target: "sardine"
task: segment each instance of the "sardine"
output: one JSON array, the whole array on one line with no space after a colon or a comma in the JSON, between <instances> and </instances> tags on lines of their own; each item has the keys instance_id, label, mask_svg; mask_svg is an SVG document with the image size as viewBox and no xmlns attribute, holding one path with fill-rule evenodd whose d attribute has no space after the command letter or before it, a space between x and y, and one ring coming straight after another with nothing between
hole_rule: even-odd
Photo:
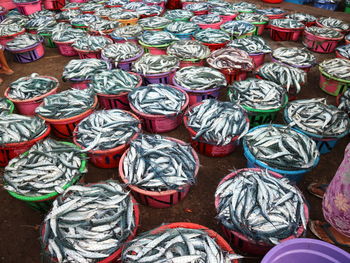
<instances>
[{"instance_id":1,"label":"sardine","mask_svg":"<svg viewBox=\"0 0 350 263\"><path fill-rule=\"evenodd\" d=\"M274 19L269 22L269 25L281 28L293 28L291 29L305 28L305 25L302 23L296 20L291 19L287 19L283 18L284 19Z\"/></svg>"},{"instance_id":2,"label":"sardine","mask_svg":"<svg viewBox=\"0 0 350 263\"><path fill-rule=\"evenodd\" d=\"M143 18L138 21L138 24L144 28L150 28L154 29L159 28L163 28L167 26L168 24L172 23L172 20L165 18L167 17L154 16L153 17L149 17Z\"/></svg>"},{"instance_id":3,"label":"sardine","mask_svg":"<svg viewBox=\"0 0 350 263\"><path fill-rule=\"evenodd\" d=\"M109 45L103 48L101 53L103 57L104 57L111 60L117 65L119 61L121 61L132 58L142 53L142 47L134 43L130 42L126 42L124 43L117 43Z\"/></svg>"},{"instance_id":4,"label":"sardine","mask_svg":"<svg viewBox=\"0 0 350 263\"><path fill-rule=\"evenodd\" d=\"M19 35L14 38L6 43L5 48L11 51L21 50L32 46L38 44L43 41L42 37L40 35L34 34L25 33L20 35Z\"/></svg>"},{"instance_id":5,"label":"sardine","mask_svg":"<svg viewBox=\"0 0 350 263\"><path fill-rule=\"evenodd\" d=\"M255 26L251 23L246 21L242 21L234 20L233 21L229 21L221 25L220 29L228 33L233 36L241 36L248 33L253 31L255 28Z\"/></svg>"},{"instance_id":6,"label":"sardine","mask_svg":"<svg viewBox=\"0 0 350 263\"><path fill-rule=\"evenodd\" d=\"M215 7L210 10L210 13L213 14L223 16L233 16L238 14L238 11L235 9L230 6L232 5L227 6L229 7ZM229 3L225 2L223 3L227 3L227 4Z\"/></svg>"},{"instance_id":7,"label":"sardine","mask_svg":"<svg viewBox=\"0 0 350 263\"><path fill-rule=\"evenodd\" d=\"M81 50L90 51L99 51L101 50L108 45L113 43L114 42L110 39L106 37L102 36L94 36L88 35L85 37L76 39L72 45L72 47L74 47Z\"/></svg>"},{"instance_id":8,"label":"sardine","mask_svg":"<svg viewBox=\"0 0 350 263\"><path fill-rule=\"evenodd\" d=\"M212 67L216 69L236 69L244 71L249 71L253 69L254 67L254 63L252 59L250 58L248 53L242 50L230 47L227 47L213 51L209 57L207 59L207 63Z\"/></svg>"},{"instance_id":9,"label":"sardine","mask_svg":"<svg viewBox=\"0 0 350 263\"><path fill-rule=\"evenodd\" d=\"M257 6L255 4L248 2L242 1L244 2L233 3L232 6L233 8L238 10L240 12L254 12L256 10Z\"/></svg>"},{"instance_id":10,"label":"sardine","mask_svg":"<svg viewBox=\"0 0 350 263\"><path fill-rule=\"evenodd\" d=\"M215 14L208 14L204 15L199 15L193 16L190 21L196 24L213 24L221 22L222 20L220 16Z\"/></svg>"},{"instance_id":11,"label":"sardine","mask_svg":"<svg viewBox=\"0 0 350 263\"><path fill-rule=\"evenodd\" d=\"M330 28L340 31L345 31L350 29L350 24L347 23L339 19L330 17L322 17L317 19L317 22L321 24L323 27Z\"/></svg>"},{"instance_id":12,"label":"sardine","mask_svg":"<svg viewBox=\"0 0 350 263\"><path fill-rule=\"evenodd\" d=\"M192 34L200 30L199 26L197 24L190 22L178 21L174 21L174 22L166 26L166 31L177 34Z\"/></svg>"},{"instance_id":13,"label":"sardine","mask_svg":"<svg viewBox=\"0 0 350 263\"><path fill-rule=\"evenodd\" d=\"M181 41L177 41L170 45L167 49L167 54L170 55L176 56L182 60L189 59L203 59L207 58L210 54L210 49L206 46L202 44L198 41L192 40L179 40ZM175 21L174 24L176 23Z\"/></svg>"},{"instance_id":14,"label":"sardine","mask_svg":"<svg viewBox=\"0 0 350 263\"><path fill-rule=\"evenodd\" d=\"M11 107L10 101L8 99L4 98L0 98L0 115L5 114L9 114Z\"/></svg>"},{"instance_id":15,"label":"sardine","mask_svg":"<svg viewBox=\"0 0 350 263\"><path fill-rule=\"evenodd\" d=\"M29 15L28 16L29 19L44 17L54 17L56 13L55 12L51 10L47 10L43 9L43 10L35 12Z\"/></svg>"},{"instance_id":16,"label":"sardine","mask_svg":"<svg viewBox=\"0 0 350 263\"><path fill-rule=\"evenodd\" d=\"M11 28L21 27L23 28L29 19L27 16L21 15L17 14L19 15L14 15L8 16L0 23L0 35L8 35L6 34L1 33L1 31L5 30L5 29L7 27L2 27L6 25L10 27L6 29L7 30L14 32L13 31L13 30L18 32L22 30L21 29L17 29L17 30Z\"/></svg>"},{"instance_id":17,"label":"sardine","mask_svg":"<svg viewBox=\"0 0 350 263\"><path fill-rule=\"evenodd\" d=\"M90 25L89 28L91 30L100 32L101 35L103 35L103 32L101 31L107 30L111 30L119 27L119 23L117 21L101 20L102 21L98 21Z\"/></svg>"},{"instance_id":18,"label":"sardine","mask_svg":"<svg viewBox=\"0 0 350 263\"><path fill-rule=\"evenodd\" d=\"M101 70L105 70L109 69L109 66L107 62L102 60L96 59L73 59L68 62L68 63L64 68L62 79L65 81L65 80L76 79L89 79L97 72Z\"/></svg>"},{"instance_id":19,"label":"sardine","mask_svg":"<svg viewBox=\"0 0 350 263\"><path fill-rule=\"evenodd\" d=\"M252 36L250 37L234 39L231 42L227 44L227 47L231 47L240 49L248 53L249 54L256 54L265 53L263 54L271 53L271 49L269 45L265 42L263 38L259 36Z\"/></svg>"},{"instance_id":20,"label":"sardine","mask_svg":"<svg viewBox=\"0 0 350 263\"><path fill-rule=\"evenodd\" d=\"M179 40L175 35L169 32L163 31L144 31L143 34L138 37L139 41L140 41L144 44L149 45L169 45L175 41Z\"/></svg>"},{"instance_id":21,"label":"sardine","mask_svg":"<svg viewBox=\"0 0 350 263\"><path fill-rule=\"evenodd\" d=\"M315 26L310 26L312 27L307 27L305 28L305 32L307 32L313 35L321 37L332 38L341 38L342 36L342 34L338 31L331 28L323 28Z\"/></svg>"},{"instance_id":22,"label":"sardine","mask_svg":"<svg viewBox=\"0 0 350 263\"><path fill-rule=\"evenodd\" d=\"M57 19L55 20L69 20L69 21L74 18L82 15L82 12L80 10L74 9L68 9L67 11L63 11L56 14L55 18Z\"/></svg>"},{"instance_id":23,"label":"sardine","mask_svg":"<svg viewBox=\"0 0 350 263\"><path fill-rule=\"evenodd\" d=\"M80 6L80 10L83 12L88 12L95 11L95 9L100 7L102 5L95 3L87 2Z\"/></svg>"},{"instance_id":24,"label":"sardine","mask_svg":"<svg viewBox=\"0 0 350 263\"><path fill-rule=\"evenodd\" d=\"M347 59L350 59L350 44L348 44L346 45L337 47L336 50L337 52L338 50L339 54Z\"/></svg>"},{"instance_id":25,"label":"sardine","mask_svg":"<svg viewBox=\"0 0 350 263\"><path fill-rule=\"evenodd\" d=\"M173 71L179 68L179 60L177 57L168 55L159 55L145 54L138 60L132 63L132 71L139 73L143 75L150 74L155 74Z\"/></svg>"},{"instance_id":26,"label":"sardine","mask_svg":"<svg viewBox=\"0 0 350 263\"><path fill-rule=\"evenodd\" d=\"M348 89L340 96L338 108L343 111L345 111L349 116L350 114L350 89Z\"/></svg>"},{"instance_id":27,"label":"sardine","mask_svg":"<svg viewBox=\"0 0 350 263\"><path fill-rule=\"evenodd\" d=\"M189 4L184 7L184 9L192 12L195 11L202 11L209 10L210 6L209 3L205 2L199 2L195 3Z\"/></svg>"},{"instance_id":28,"label":"sardine","mask_svg":"<svg viewBox=\"0 0 350 263\"><path fill-rule=\"evenodd\" d=\"M15 34L20 32L25 28L21 25L12 23L10 24L0 23L0 36L6 36Z\"/></svg>"},{"instance_id":29,"label":"sardine","mask_svg":"<svg viewBox=\"0 0 350 263\"><path fill-rule=\"evenodd\" d=\"M66 28L54 28L52 32L52 38L54 41L61 42L73 42L78 39L81 38L86 37L89 35L84 30L76 28L68 27ZM69 25L65 23L60 23L58 25L60 24Z\"/></svg>"},{"instance_id":30,"label":"sardine","mask_svg":"<svg viewBox=\"0 0 350 263\"><path fill-rule=\"evenodd\" d=\"M277 15L286 13L286 11L282 9L278 8L266 8L264 9L257 9L256 8L255 13L260 14L267 16Z\"/></svg>"},{"instance_id":31,"label":"sardine","mask_svg":"<svg viewBox=\"0 0 350 263\"><path fill-rule=\"evenodd\" d=\"M125 20L129 19L138 18L139 16L139 14L135 11L125 11L123 12L114 12L112 13L107 17L111 20Z\"/></svg>"},{"instance_id":32,"label":"sardine","mask_svg":"<svg viewBox=\"0 0 350 263\"><path fill-rule=\"evenodd\" d=\"M141 16L143 15L148 16L152 15L153 16L158 16L162 14L164 10L161 6L157 5L144 5L146 6L142 6L137 9L136 12Z\"/></svg>"},{"instance_id":33,"label":"sardine","mask_svg":"<svg viewBox=\"0 0 350 263\"><path fill-rule=\"evenodd\" d=\"M134 37L135 38L141 35L143 31L142 27L138 25L129 25L127 26L118 28L113 31L110 35L113 38L123 38L125 39Z\"/></svg>"},{"instance_id":34,"label":"sardine","mask_svg":"<svg viewBox=\"0 0 350 263\"><path fill-rule=\"evenodd\" d=\"M70 19L70 23L73 25L88 26L89 26L94 23L101 20L101 18L92 14L80 14L82 15L77 15L73 17Z\"/></svg>"},{"instance_id":35,"label":"sardine","mask_svg":"<svg viewBox=\"0 0 350 263\"><path fill-rule=\"evenodd\" d=\"M38 28L47 27L52 27L56 25L57 23L54 17L50 16L40 16L42 17L34 18L30 19L26 24L25 27L28 29L37 30Z\"/></svg>"},{"instance_id":36,"label":"sardine","mask_svg":"<svg viewBox=\"0 0 350 263\"><path fill-rule=\"evenodd\" d=\"M193 12L192 12L188 10L180 9L177 9L173 10L167 10L164 15L165 18L175 21L180 20L184 19L183 20L187 19L188 20L193 16L194 16Z\"/></svg>"},{"instance_id":37,"label":"sardine","mask_svg":"<svg viewBox=\"0 0 350 263\"><path fill-rule=\"evenodd\" d=\"M316 64L316 58L311 52L304 48L294 47L279 47L272 52L272 57L278 60L278 61L294 67L312 66Z\"/></svg>"},{"instance_id":38,"label":"sardine","mask_svg":"<svg viewBox=\"0 0 350 263\"><path fill-rule=\"evenodd\" d=\"M256 22L260 23L265 22L267 23L269 20L269 18L263 14L253 13L242 13L235 19L252 23L256 23Z\"/></svg>"},{"instance_id":39,"label":"sardine","mask_svg":"<svg viewBox=\"0 0 350 263\"><path fill-rule=\"evenodd\" d=\"M334 59L325 60L319 64L319 68L328 74L339 79L350 80L350 60L338 58L334 58Z\"/></svg>"},{"instance_id":40,"label":"sardine","mask_svg":"<svg viewBox=\"0 0 350 263\"><path fill-rule=\"evenodd\" d=\"M224 43L229 41L230 39L230 35L227 33L217 29L208 28L206 29L201 30L193 35L196 41L197 40L201 42L208 43Z\"/></svg>"},{"instance_id":41,"label":"sardine","mask_svg":"<svg viewBox=\"0 0 350 263\"><path fill-rule=\"evenodd\" d=\"M299 21L300 22L306 23L309 22L314 22L316 21L316 17L312 15L304 13L292 13L290 14L289 14L285 17L287 18Z\"/></svg>"}]
</instances>

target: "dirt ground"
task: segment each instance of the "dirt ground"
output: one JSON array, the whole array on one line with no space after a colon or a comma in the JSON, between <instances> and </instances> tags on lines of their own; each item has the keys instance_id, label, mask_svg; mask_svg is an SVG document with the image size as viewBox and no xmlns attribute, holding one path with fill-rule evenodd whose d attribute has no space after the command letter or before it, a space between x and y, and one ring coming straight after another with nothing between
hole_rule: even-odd
<instances>
[{"instance_id":1,"label":"dirt ground","mask_svg":"<svg viewBox=\"0 0 350 263\"><path fill-rule=\"evenodd\" d=\"M197 223L208 227L222 234L215 218L214 193L219 181L233 169L246 168L246 162L240 147L234 153L227 157L221 158L209 158L200 154L200 168L197 185L193 187L188 195L183 201L171 208L165 209L156 209L140 205L141 221L138 234L158 226L163 223L179 222L180 221ZM45 216L31 209L23 203L10 197L7 192L0 188L0 204L2 208L0 214L0 262L13 263L39 263L41 256L38 227ZM298 186L303 192L310 206L310 218L315 219L322 219L321 200L310 195L306 190L307 185L312 182L319 182L326 183L330 182L342 160L345 147L349 141L350 137L341 139L332 152L321 156L321 160L318 166L308 174L304 178ZM64 66L70 59L60 55L56 49L46 48L45 57L36 62L28 64L20 64L13 62L11 56L7 56L11 66L16 73L11 76L3 76L4 82L0 87L2 95L9 83L21 77L36 72L43 75L49 75L60 79ZM335 104L335 98L326 94L319 89L319 73L316 66L308 75L308 81L300 94L300 98L325 97L329 104ZM257 0L256 3L266 6L280 7L290 11L296 10L320 16L333 16L350 22L350 15L339 12L335 13L307 6L303 6L286 3L271 5L263 4ZM92 183L112 178L118 180L118 174L117 169L101 169L89 164L86 182ZM303 47L301 42L274 42L270 40L267 31L263 36L273 48L284 46L294 46ZM181 126L174 131L165 134L188 142L188 135L185 128ZM316 54L319 63L324 59L333 58L334 54L321 55ZM60 82L60 90L69 88L68 83ZM244 262L260 262L259 258L244 259ZM227 100L225 89L221 95L221 100ZM311 238L316 238L308 231L307 236ZM282 123L280 116L276 123Z\"/></svg>"}]
</instances>

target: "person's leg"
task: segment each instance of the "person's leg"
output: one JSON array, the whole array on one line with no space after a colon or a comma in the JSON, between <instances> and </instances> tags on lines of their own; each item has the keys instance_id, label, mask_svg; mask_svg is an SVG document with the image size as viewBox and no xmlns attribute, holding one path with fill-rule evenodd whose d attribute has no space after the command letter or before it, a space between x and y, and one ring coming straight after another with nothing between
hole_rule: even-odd
<instances>
[{"instance_id":1,"label":"person's leg","mask_svg":"<svg viewBox=\"0 0 350 263\"><path fill-rule=\"evenodd\" d=\"M11 69L10 68L8 64L5 56L4 51L3 49L0 49L0 65L1 63L0 73L3 74L10 75L14 73L15 72Z\"/></svg>"}]
</instances>

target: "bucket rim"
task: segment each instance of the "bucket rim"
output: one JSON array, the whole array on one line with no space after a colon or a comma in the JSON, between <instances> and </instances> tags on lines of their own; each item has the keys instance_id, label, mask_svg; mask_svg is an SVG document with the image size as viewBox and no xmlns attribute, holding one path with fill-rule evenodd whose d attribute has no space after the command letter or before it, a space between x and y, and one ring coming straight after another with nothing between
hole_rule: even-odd
<instances>
[{"instance_id":1,"label":"bucket rim","mask_svg":"<svg viewBox=\"0 0 350 263\"><path fill-rule=\"evenodd\" d=\"M305 30L304 33L304 35L308 35L319 39L321 40L332 41L339 41L343 39L344 38L344 34L342 34L342 36L334 38L319 36L311 33ZM326 27L321 27L324 28ZM340 32L339 30L338 32ZM315 41L314 39L313 41Z\"/></svg>"},{"instance_id":2,"label":"bucket rim","mask_svg":"<svg viewBox=\"0 0 350 263\"><path fill-rule=\"evenodd\" d=\"M344 83L350 83L350 80L346 80L340 79L336 77L332 76L324 71L319 64L319 67L318 67L321 74L330 79L338 81Z\"/></svg>"},{"instance_id":3,"label":"bucket rim","mask_svg":"<svg viewBox=\"0 0 350 263\"><path fill-rule=\"evenodd\" d=\"M24 34L26 30L24 27L23 29L18 32L8 35L2 36L0 36L0 39L5 39L11 37L18 36L16 35Z\"/></svg>"},{"instance_id":4,"label":"bucket rim","mask_svg":"<svg viewBox=\"0 0 350 263\"><path fill-rule=\"evenodd\" d=\"M26 47L22 49L10 49L5 46L5 49L12 53L21 53L30 51L35 49L41 45L42 45L44 39L43 38L40 34L39 37L40 35L40 40L36 43Z\"/></svg>"},{"instance_id":5,"label":"bucket rim","mask_svg":"<svg viewBox=\"0 0 350 263\"><path fill-rule=\"evenodd\" d=\"M285 108L288 103L288 95L286 90L286 94L284 96L284 100L281 106L277 108L273 109L263 110L252 108L248 106L242 104L241 106L247 111L249 112L264 113L272 113L277 112L284 108ZM228 93L231 93L229 89Z\"/></svg>"},{"instance_id":6,"label":"bucket rim","mask_svg":"<svg viewBox=\"0 0 350 263\"><path fill-rule=\"evenodd\" d=\"M318 64L317 63L316 61L313 61L311 64L303 66L298 65L294 64L291 64L284 62L283 61L278 59L274 57L272 52L271 51L270 55L272 62L275 62L283 64L287 66L303 69L311 68L312 67Z\"/></svg>"},{"instance_id":7,"label":"bucket rim","mask_svg":"<svg viewBox=\"0 0 350 263\"><path fill-rule=\"evenodd\" d=\"M137 41L141 44L141 45L145 47L149 47L158 48L167 47L176 41L177 40L172 41L171 43L158 45L152 45L146 44L140 40Z\"/></svg>"},{"instance_id":8,"label":"bucket rim","mask_svg":"<svg viewBox=\"0 0 350 263\"><path fill-rule=\"evenodd\" d=\"M198 94L196 93L200 94L205 93L218 91L224 87L226 86L217 86L219 87L203 90L194 90L183 87L178 83L177 82L175 78L175 75L172 80L174 85L174 86L179 88L187 93L191 93Z\"/></svg>"}]
</instances>

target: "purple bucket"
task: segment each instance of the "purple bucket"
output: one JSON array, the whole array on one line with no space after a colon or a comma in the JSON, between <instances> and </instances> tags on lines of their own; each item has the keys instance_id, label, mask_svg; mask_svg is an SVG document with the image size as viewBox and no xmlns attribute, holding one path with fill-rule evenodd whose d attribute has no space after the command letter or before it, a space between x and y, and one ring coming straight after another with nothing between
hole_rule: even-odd
<instances>
[{"instance_id":1,"label":"purple bucket","mask_svg":"<svg viewBox=\"0 0 350 263\"><path fill-rule=\"evenodd\" d=\"M155 74L149 74L141 75L143 78L143 83L144 85L153 84L167 84L172 85L172 80L176 70L174 70L172 71L163 73Z\"/></svg>"},{"instance_id":2,"label":"purple bucket","mask_svg":"<svg viewBox=\"0 0 350 263\"><path fill-rule=\"evenodd\" d=\"M44 52L44 47L41 39L41 42L34 44L24 49L20 50L12 50L6 49L13 54L14 58L15 61L19 63L28 63L33 62L39 59L44 56L45 50Z\"/></svg>"},{"instance_id":3,"label":"purple bucket","mask_svg":"<svg viewBox=\"0 0 350 263\"><path fill-rule=\"evenodd\" d=\"M299 239L294 239L283 242L273 248L266 254L261 263L293 263L297 262L318 263L343 263L350 262L350 254L339 248L331 244L319 240L304 238L297 238Z\"/></svg>"},{"instance_id":4,"label":"purple bucket","mask_svg":"<svg viewBox=\"0 0 350 263\"><path fill-rule=\"evenodd\" d=\"M124 60L120 61L117 65L110 59L104 56L102 52L101 54L101 58L109 64L112 69L117 68L121 69L125 71L131 71L131 67L133 62L140 58L144 53L143 47L142 49L141 47L141 52L137 55L134 57Z\"/></svg>"}]
</instances>

